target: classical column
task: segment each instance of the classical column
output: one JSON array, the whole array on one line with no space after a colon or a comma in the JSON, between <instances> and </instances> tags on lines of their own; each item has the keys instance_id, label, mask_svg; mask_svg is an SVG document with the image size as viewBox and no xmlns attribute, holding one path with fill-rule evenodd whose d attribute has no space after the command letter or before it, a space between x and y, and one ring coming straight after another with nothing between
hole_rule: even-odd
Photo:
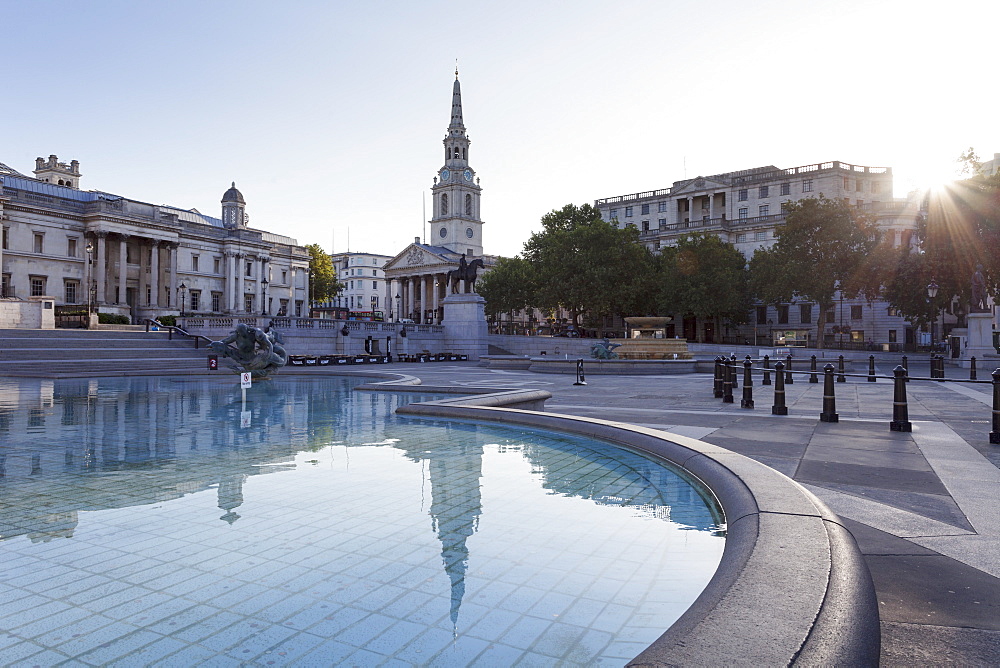
<instances>
[{"instance_id":1,"label":"classical column","mask_svg":"<svg viewBox=\"0 0 1000 668\"><path fill-rule=\"evenodd\" d=\"M432 277L432 289L433 293L432 304L433 314L431 324L440 324L439 311L439 291L440 293L439 278L440 274L434 274Z\"/></svg>"},{"instance_id":2,"label":"classical column","mask_svg":"<svg viewBox=\"0 0 1000 668\"><path fill-rule=\"evenodd\" d=\"M126 304L127 255L127 245L130 235L125 234L121 234L119 245L119 266L118 289L118 299L116 300L118 304Z\"/></svg>"},{"instance_id":3,"label":"classical column","mask_svg":"<svg viewBox=\"0 0 1000 668\"><path fill-rule=\"evenodd\" d=\"M97 304L106 304L107 250L106 243L106 239L108 235L108 231L96 231L95 236L97 239L97 251L94 272L96 280L96 298L95 300Z\"/></svg>"},{"instance_id":4,"label":"classical column","mask_svg":"<svg viewBox=\"0 0 1000 668\"><path fill-rule=\"evenodd\" d=\"M418 280L420 300L420 309L418 323L427 324L426 315L428 308L428 302L427 275L422 275L418 277Z\"/></svg>"},{"instance_id":5,"label":"classical column","mask_svg":"<svg viewBox=\"0 0 1000 668\"><path fill-rule=\"evenodd\" d=\"M234 310L235 272L235 253L227 249L224 254L226 264L224 278L224 308L226 313L232 313Z\"/></svg>"},{"instance_id":6,"label":"classical column","mask_svg":"<svg viewBox=\"0 0 1000 668\"><path fill-rule=\"evenodd\" d=\"M159 249L160 241L155 239L151 241L151 257L149 291L151 294L151 303L148 305L157 309L160 305L159 284Z\"/></svg>"},{"instance_id":7,"label":"classical column","mask_svg":"<svg viewBox=\"0 0 1000 668\"><path fill-rule=\"evenodd\" d=\"M236 285L235 306L234 311L238 313L243 313L245 301L243 297L245 289L244 275L245 271L244 262L246 257L246 253L236 253Z\"/></svg>"},{"instance_id":8,"label":"classical column","mask_svg":"<svg viewBox=\"0 0 1000 668\"><path fill-rule=\"evenodd\" d=\"M393 314L393 317L389 317L388 320L391 321L394 317L394 310L395 304L393 300L393 287L394 279L385 278L385 291L386 289L384 312L387 314Z\"/></svg>"},{"instance_id":9,"label":"classical column","mask_svg":"<svg viewBox=\"0 0 1000 668\"><path fill-rule=\"evenodd\" d=\"M170 273L170 279L168 285L168 293L167 297L172 308L179 308L179 298L177 293L178 281L178 252L179 243L173 242L166 245L169 253Z\"/></svg>"},{"instance_id":10,"label":"classical column","mask_svg":"<svg viewBox=\"0 0 1000 668\"><path fill-rule=\"evenodd\" d=\"M687 199L687 205L688 221L691 222L694 216L694 197L690 195Z\"/></svg>"},{"instance_id":11,"label":"classical column","mask_svg":"<svg viewBox=\"0 0 1000 668\"><path fill-rule=\"evenodd\" d=\"M709 196L709 220L714 219L714 203L715 193L710 193Z\"/></svg>"}]
</instances>

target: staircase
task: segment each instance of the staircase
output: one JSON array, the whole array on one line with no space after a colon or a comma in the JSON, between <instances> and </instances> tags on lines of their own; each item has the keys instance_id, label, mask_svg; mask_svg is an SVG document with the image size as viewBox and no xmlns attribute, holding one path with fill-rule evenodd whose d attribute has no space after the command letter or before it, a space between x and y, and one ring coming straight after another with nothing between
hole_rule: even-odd
<instances>
[{"instance_id":1,"label":"staircase","mask_svg":"<svg viewBox=\"0 0 1000 668\"><path fill-rule=\"evenodd\" d=\"M167 332L96 330L46 330L0 329L0 376L41 377L49 378L154 375L196 375L222 372L210 372L207 368L207 357L210 353L202 340L200 349L195 349L193 340L176 335L170 341Z\"/></svg>"}]
</instances>

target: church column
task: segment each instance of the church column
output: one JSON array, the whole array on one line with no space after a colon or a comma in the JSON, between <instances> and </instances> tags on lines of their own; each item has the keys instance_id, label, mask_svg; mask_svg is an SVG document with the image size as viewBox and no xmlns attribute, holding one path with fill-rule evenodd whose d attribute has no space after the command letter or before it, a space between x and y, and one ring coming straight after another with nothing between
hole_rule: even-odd
<instances>
[{"instance_id":1,"label":"church column","mask_svg":"<svg viewBox=\"0 0 1000 668\"><path fill-rule=\"evenodd\" d=\"M119 244L119 266L118 289L118 297L116 301L117 304L126 304L126 299L127 262L127 243L129 239L129 235L125 234L121 234Z\"/></svg>"},{"instance_id":2,"label":"church column","mask_svg":"<svg viewBox=\"0 0 1000 668\"><path fill-rule=\"evenodd\" d=\"M159 240L153 239L151 243L150 273L149 284L149 294L150 292L149 307L158 308L160 303L159 292Z\"/></svg>"},{"instance_id":3,"label":"church column","mask_svg":"<svg viewBox=\"0 0 1000 668\"><path fill-rule=\"evenodd\" d=\"M439 311L440 274L435 274L431 276L433 293L432 304L433 314L431 324L440 324Z\"/></svg>"},{"instance_id":4,"label":"church column","mask_svg":"<svg viewBox=\"0 0 1000 668\"><path fill-rule=\"evenodd\" d=\"M105 231L98 231L94 233L97 240L97 250L94 270L94 274L96 278L96 304L106 304L107 253L106 239L109 233Z\"/></svg>"},{"instance_id":5,"label":"church column","mask_svg":"<svg viewBox=\"0 0 1000 668\"><path fill-rule=\"evenodd\" d=\"M428 284L430 277L426 274L420 276L419 280L420 290L420 298L421 302L420 311L420 318L419 322L423 324L427 324L427 312L429 309L429 295Z\"/></svg>"}]
</instances>

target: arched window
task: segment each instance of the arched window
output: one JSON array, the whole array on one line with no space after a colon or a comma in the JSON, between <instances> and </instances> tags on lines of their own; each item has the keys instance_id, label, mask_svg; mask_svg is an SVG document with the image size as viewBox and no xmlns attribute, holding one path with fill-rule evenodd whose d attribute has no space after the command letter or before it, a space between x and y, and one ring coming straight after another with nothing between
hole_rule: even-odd
<instances>
[{"instance_id":1,"label":"arched window","mask_svg":"<svg viewBox=\"0 0 1000 668\"><path fill-rule=\"evenodd\" d=\"M459 159L460 155L460 149L457 147L455 147L454 152L454 157L455 159Z\"/></svg>"},{"instance_id":2,"label":"arched window","mask_svg":"<svg viewBox=\"0 0 1000 668\"><path fill-rule=\"evenodd\" d=\"M462 159L465 160L466 158L466 152L465 148L462 148Z\"/></svg>"},{"instance_id":3,"label":"arched window","mask_svg":"<svg viewBox=\"0 0 1000 668\"><path fill-rule=\"evenodd\" d=\"M473 206L471 194L465 194L465 213L468 217L473 215Z\"/></svg>"},{"instance_id":4,"label":"arched window","mask_svg":"<svg viewBox=\"0 0 1000 668\"><path fill-rule=\"evenodd\" d=\"M448 213L448 194L441 194L441 214L444 215Z\"/></svg>"}]
</instances>

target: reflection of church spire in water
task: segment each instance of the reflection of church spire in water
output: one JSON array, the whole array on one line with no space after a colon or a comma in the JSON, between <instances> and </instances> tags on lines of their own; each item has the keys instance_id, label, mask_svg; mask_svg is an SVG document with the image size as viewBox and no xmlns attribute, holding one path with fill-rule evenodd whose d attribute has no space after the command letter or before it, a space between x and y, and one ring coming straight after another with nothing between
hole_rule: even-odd
<instances>
[{"instance_id":1,"label":"reflection of church spire in water","mask_svg":"<svg viewBox=\"0 0 1000 668\"><path fill-rule=\"evenodd\" d=\"M433 519L433 526L442 545L442 561L451 584L450 619L456 628L460 608L465 591L465 576L468 563L469 551L465 541L477 531L481 505L480 479L482 474L482 445L469 444L424 454L429 460L432 500L430 512Z\"/></svg>"},{"instance_id":2,"label":"reflection of church spire in water","mask_svg":"<svg viewBox=\"0 0 1000 668\"><path fill-rule=\"evenodd\" d=\"M218 498L218 508L228 511L218 519L225 521L231 525L242 516L232 511L243 503L242 487L245 480L245 476L239 475L224 478L219 482L217 494Z\"/></svg>"}]
</instances>

